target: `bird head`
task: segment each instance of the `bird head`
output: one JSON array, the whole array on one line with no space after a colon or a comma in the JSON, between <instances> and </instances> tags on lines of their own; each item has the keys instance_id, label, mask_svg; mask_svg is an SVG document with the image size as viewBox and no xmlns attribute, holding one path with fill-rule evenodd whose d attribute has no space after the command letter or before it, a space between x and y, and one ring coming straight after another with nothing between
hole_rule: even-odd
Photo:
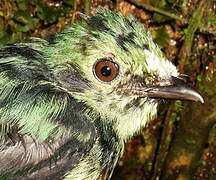
<instances>
[{"instance_id":1,"label":"bird head","mask_svg":"<svg viewBox=\"0 0 216 180\"><path fill-rule=\"evenodd\" d=\"M153 41L150 33L141 23L137 22L133 16L126 18L119 13L114 13L107 10L100 10L95 16L87 18L85 21L71 26L62 33L58 35L52 49L48 49L52 61L49 63L55 65L55 73L60 83L60 86L67 91L78 101L84 102L94 113L95 119L99 116L102 122L110 124L116 132L119 137L125 140L141 129L150 120L156 115L158 103L161 99L183 99L203 102L203 99L199 93L185 83L179 78L180 74L174 65L169 61L165 57L159 48ZM76 74L76 84L74 81L74 74Z\"/></svg>"}]
</instances>

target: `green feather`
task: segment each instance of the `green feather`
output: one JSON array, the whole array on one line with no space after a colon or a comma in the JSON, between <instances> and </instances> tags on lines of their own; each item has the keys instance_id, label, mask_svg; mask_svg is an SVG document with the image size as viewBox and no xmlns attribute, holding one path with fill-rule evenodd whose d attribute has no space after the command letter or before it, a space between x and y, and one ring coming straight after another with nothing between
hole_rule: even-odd
<instances>
[{"instance_id":1,"label":"green feather","mask_svg":"<svg viewBox=\"0 0 216 180\"><path fill-rule=\"evenodd\" d=\"M179 75L176 69L163 55L160 49L155 45L149 32L142 24L137 22L133 16L126 18L119 13L114 13L105 9L99 11L96 15L81 22L72 25L63 32L55 35L53 40L47 41L36 38L30 42L6 46L0 52L0 114L1 130L0 173L2 178L6 176L21 179L23 171L23 177L40 179L45 176L49 179L64 178L74 179L78 178L95 179L111 176L113 169L123 152L125 141L139 131L150 120L156 115L158 100L144 94L141 99L138 94L141 85L148 88L157 80L166 80ZM119 67L117 76L111 82L104 82L95 77L95 63L102 60L110 61Z\"/></svg>"}]
</instances>

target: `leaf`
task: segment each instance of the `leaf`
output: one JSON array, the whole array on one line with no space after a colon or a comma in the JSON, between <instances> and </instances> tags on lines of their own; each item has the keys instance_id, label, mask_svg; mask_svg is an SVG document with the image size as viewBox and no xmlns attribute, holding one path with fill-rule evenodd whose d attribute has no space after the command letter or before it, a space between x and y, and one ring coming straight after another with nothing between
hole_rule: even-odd
<instances>
[{"instance_id":1,"label":"leaf","mask_svg":"<svg viewBox=\"0 0 216 180\"><path fill-rule=\"evenodd\" d=\"M214 14L210 12L209 12L207 16L207 22L210 22L212 26L216 26L216 14Z\"/></svg>"},{"instance_id":2,"label":"leaf","mask_svg":"<svg viewBox=\"0 0 216 180\"><path fill-rule=\"evenodd\" d=\"M157 1L159 0L151 0L151 2L153 5L154 6L160 8L160 9L174 14L178 14L178 11L175 9L174 4L167 3L167 1L165 0ZM162 15L158 13L154 12L156 13L153 14L152 21L158 23L162 23L169 20L171 20L173 19L167 16L163 15Z\"/></svg>"},{"instance_id":3,"label":"leaf","mask_svg":"<svg viewBox=\"0 0 216 180\"><path fill-rule=\"evenodd\" d=\"M19 32L15 33L14 33L10 31L6 31L0 30L0 49L3 45L7 44L11 44L17 41L17 40L22 38L22 33Z\"/></svg>"},{"instance_id":4,"label":"leaf","mask_svg":"<svg viewBox=\"0 0 216 180\"><path fill-rule=\"evenodd\" d=\"M15 24L15 28L19 31L24 32L29 32L27 31L31 30L35 29L36 25L37 24L39 20L35 18L33 18L27 13L29 12L19 10L18 11L14 13L14 17L11 19L15 22L12 22Z\"/></svg>"},{"instance_id":5,"label":"leaf","mask_svg":"<svg viewBox=\"0 0 216 180\"><path fill-rule=\"evenodd\" d=\"M27 8L27 6L30 1L31 0L16 0L19 10L25 11Z\"/></svg>"},{"instance_id":6,"label":"leaf","mask_svg":"<svg viewBox=\"0 0 216 180\"><path fill-rule=\"evenodd\" d=\"M73 6L74 4L74 0L64 0L64 3L68 5Z\"/></svg>"},{"instance_id":7,"label":"leaf","mask_svg":"<svg viewBox=\"0 0 216 180\"><path fill-rule=\"evenodd\" d=\"M61 10L56 10L45 4L44 5L42 1L38 1L33 3L36 5L37 10L37 14L40 19L43 20L45 25L50 24L52 24L58 20L58 18L61 14Z\"/></svg>"},{"instance_id":8,"label":"leaf","mask_svg":"<svg viewBox=\"0 0 216 180\"><path fill-rule=\"evenodd\" d=\"M152 32L152 35L155 42L162 48L163 48L169 45L170 41L170 37L168 32L166 28L165 27L161 27L163 28L160 28Z\"/></svg>"}]
</instances>

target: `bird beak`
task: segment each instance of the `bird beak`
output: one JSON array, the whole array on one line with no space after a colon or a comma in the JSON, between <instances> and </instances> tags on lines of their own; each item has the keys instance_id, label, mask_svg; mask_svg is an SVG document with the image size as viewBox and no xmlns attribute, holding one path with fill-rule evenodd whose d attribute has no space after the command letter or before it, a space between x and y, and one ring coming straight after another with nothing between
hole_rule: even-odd
<instances>
[{"instance_id":1,"label":"bird beak","mask_svg":"<svg viewBox=\"0 0 216 180\"><path fill-rule=\"evenodd\" d=\"M196 90L185 83L184 81L174 77L173 78L172 76L171 85L166 86L157 85L147 88L147 91L145 92L148 97L155 98L175 99L188 100L204 103L204 99L203 98Z\"/></svg>"}]
</instances>

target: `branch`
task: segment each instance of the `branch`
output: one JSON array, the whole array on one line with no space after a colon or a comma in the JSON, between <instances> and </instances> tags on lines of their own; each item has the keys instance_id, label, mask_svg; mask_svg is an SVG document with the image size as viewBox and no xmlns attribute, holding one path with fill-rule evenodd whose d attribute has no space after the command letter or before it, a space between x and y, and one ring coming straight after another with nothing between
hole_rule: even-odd
<instances>
[{"instance_id":1,"label":"branch","mask_svg":"<svg viewBox=\"0 0 216 180\"><path fill-rule=\"evenodd\" d=\"M129 0L130 2L147 10L156 12L163 15L167 16L173 19L180 20L183 24L187 24L188 23L186 19L182 18L181 17L176 15L172 13L170 13L159 8L151 6L151 5L135 0Z\"/></svg>"}]
</instances>

